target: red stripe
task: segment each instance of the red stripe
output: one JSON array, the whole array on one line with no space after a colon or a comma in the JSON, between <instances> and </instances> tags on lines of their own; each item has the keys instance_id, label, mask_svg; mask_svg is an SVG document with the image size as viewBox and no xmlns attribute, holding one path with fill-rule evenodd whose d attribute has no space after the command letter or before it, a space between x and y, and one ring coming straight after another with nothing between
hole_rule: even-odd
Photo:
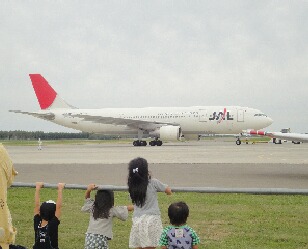
<instances>
[{"instance_id":1,"label":"red stripe","mask_svg":"<svg viewBox=\"0 0 308 249\"><path fill-rule=\"evenodd\" d=\"M266 135L264 131L257 131L258 135Z\"/></svg>"},{"instance_id":2,"label":"red stripe","mask_svg":"<svg viewBox=\"0 0 308 249\"><path fill-rule=\"evenodd\" d=\"M264 131L258 131L260 130L257 131L254 130L250 131L250 134L253 135L266 135L266 132Z\"/></svg>"}]
</instances>

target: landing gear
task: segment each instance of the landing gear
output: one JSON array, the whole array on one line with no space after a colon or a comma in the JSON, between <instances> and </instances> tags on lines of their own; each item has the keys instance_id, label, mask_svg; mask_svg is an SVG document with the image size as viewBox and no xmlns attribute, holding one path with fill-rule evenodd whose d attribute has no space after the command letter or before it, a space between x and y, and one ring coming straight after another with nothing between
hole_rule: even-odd
<instances>
[{"instance_id":1,"label":"landing gear","mask_svg":"<svg viewBox=\"0 0 308 249\"><path fill-rule=\"evenodd\" d=\"M146 141L136 140L133 142L133 146L146 146L147 144L147 142Z\"/></svg>"},{"instance_id":2,"label":"landing gear","mask_svg":"<svg viewBox=\"0 0 308 249\"><path fill-rule=\"evenodd\" d=\"M274 138L273 139L273 143L276 144L282 144L282 141L280 139Z\"/></svg>"},{"instance_id":3,"label":"landing gear","mask_svg":"<svg viewBox=\"0 0 308 249\"><path fill-rule=\"evenodd\" d=\"M149 145L153 146L157 145L155 146L161 146L162 145L162 141L158 140L153 140L155 141L151 141L150 140Z\"/></svg>"},{"instance_id":4,"label":"landing gear","mask_svg":"<svg viewBox=\"0 0 308 249\"><path fill-rule=\"evenodd\" d=\"M148 144L146 143L148 142L144 141L141 140L143 136L143 131L142 129L138 129L138 140L136 140L133 142L133 146L145 146Z\"/></svg>"},{"instance_id":5,"label":"landing gear","mask_svg":"<svg viewBox=\"0 0 308 249\"><path fill-rule=\"evenodd\" d=\"M138 140L133 141L133 146L146 146L147 144L147 142L146 141L142 141L143 134L143 130L142 129L138 129ZM162 141L158 140L158 137L155 137L155 140L149 142L149 145L152 146L161 146L163 144Z\"/></svg>"},{"instance_id":6,"label":"landing gear","mask_svg":"<svg viewBox=\"0 0 308 249\"><path fill-rule=\"evenodd\" d=\"M133 146L146 146L147 144L147 142L145 141L140 140L136 140L133 142ZM153 140L155 141L150 141L149 144L151 146L161 146L163 144L162 141L158 140Z\"/></svg>"},{"instance_id":7,"label":"landing gear","mask_svg":"<svg viewBox=\"0 0 308 249\"><path fill-rule=\"evenodd\" d=\"M237 138L236 142L236 145L241 145L241 141L240 138L242 135L242 133L241 133L235 137Z\"/></svg>"}]
</instances>

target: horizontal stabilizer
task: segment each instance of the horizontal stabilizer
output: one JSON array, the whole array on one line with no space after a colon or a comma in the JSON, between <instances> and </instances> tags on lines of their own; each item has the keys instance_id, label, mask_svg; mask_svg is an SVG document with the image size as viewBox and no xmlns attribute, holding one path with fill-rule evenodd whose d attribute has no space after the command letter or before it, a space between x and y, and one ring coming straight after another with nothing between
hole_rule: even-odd
<instances>
[{"instance_id":1,"label":"horizontal stabilizer","mask_svg":"<svg viewBox=\"0 0 308 249\"><path fill-rule=\"evenodd\" d=\"M54 114L50 112L48 113L44 113L30 112L26 112L19 110L9 110L9 112L24 114L33 116L37 118L42 118L40 119L48 120L50 121L55 119L55 115Z\"/></svg>"}]
</instances>

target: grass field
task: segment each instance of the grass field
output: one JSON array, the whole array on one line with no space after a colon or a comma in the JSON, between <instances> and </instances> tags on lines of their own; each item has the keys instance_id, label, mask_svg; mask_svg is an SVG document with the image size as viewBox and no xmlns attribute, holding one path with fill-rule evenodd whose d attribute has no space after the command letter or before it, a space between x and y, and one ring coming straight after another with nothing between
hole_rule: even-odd
<instances>
[{"instance_id":1,"label":"grass field","mask_svg":"<svg viewBox=\"0 0 308 249\"><path fill-rule=\"evenodd\" d=\"M168 224L167 209L170 203L181 200L186 201L190 208L190 216L187 223L198 233L201 240L200 248L291 248L308 248L308 196L286 196L231 194L174 193L171 197L159 193L159 199L163 222L164 226ZM88 223L88 214L79 212L84 200L84 190L71 190L65 189L63 212L59 229L59 244L61 249L83 249L84 236ZM17 243L31 248L34 240L33 225L33 216L34 188L10 188L8 194L9 198L8 202L12 214L14 226L18 228ZM111 249L128 249L128 241L131 224L131 213L128 221L123 222L118 220L114 220L114 238L109 244ZM53 189L41 189L41 201L56 199L57 190ZM128 194L124 192L115 192L115 205L124 205L129 203Z\"/></svg>"}]
</instances>

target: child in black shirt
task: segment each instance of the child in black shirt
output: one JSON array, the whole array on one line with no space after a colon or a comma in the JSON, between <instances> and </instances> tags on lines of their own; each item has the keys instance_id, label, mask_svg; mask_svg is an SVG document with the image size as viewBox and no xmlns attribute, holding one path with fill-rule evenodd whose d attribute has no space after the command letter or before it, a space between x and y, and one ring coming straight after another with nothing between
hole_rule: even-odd
<instances>
[{"instance_id":1,"label":"child in black shirt","mask_svg":"<svg viewBox=\"0 0 308 249\"><path fill-rule=\"evenodd\" d=\"M58 193L57 202L49 201L43 202L40 206L40 189L45 185L41 182L37 182L36 185L35 197L34 218L35 243L33 249L47 248L52 249L58 249L58 227L60 223L61 210L62 206L62 192L65 185L64 183L58 183Z\"/></svg>"}]
</instances>

